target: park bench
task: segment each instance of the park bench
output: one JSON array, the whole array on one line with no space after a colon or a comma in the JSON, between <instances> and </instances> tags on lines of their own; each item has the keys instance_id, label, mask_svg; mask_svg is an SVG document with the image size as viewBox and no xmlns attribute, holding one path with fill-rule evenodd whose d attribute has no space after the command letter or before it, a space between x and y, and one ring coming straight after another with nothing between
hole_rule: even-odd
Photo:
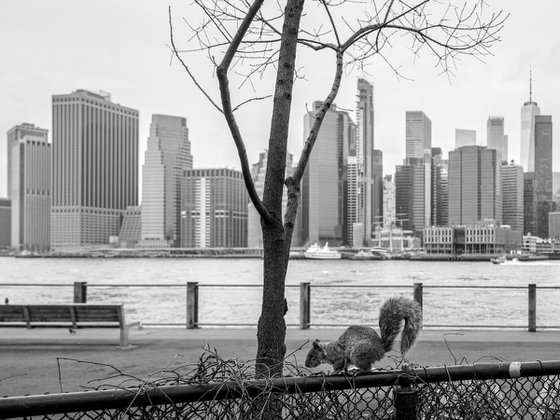
<instances>
[{"instance_id":1,"label":"park bench","mask_svg":"<svg viewBox=\"0 0 560 420\"><path fill-rule=\"evenodd\" d=\"M128 346L128 335L129 327L140 324L137 322L126 325L125 320L124 308L122 304L41 304L19 305L6 304L8 305L0 305L0 327L21 327L34 328L39 327L58 328L69 328L73 333L75 329L84 328L120 328L120 345L124 347Z\"/></svg>"}]
</instances>

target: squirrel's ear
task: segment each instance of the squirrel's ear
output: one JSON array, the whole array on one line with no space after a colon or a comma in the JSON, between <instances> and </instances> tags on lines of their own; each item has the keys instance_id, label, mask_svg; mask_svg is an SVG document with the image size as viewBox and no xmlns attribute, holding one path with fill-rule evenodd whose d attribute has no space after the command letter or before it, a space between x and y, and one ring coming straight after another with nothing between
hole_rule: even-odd
<instances>
[{"instance_id":1,"label":"squirrel's ear","mask_svg":"<svg viewBox=\"0 0 560 420\"><path fill-rule=\"evenodd\" d=\"M314 348L321 349L320 345L319 344L320 340L318 339L316 339L312 344Z\"/></svg>"}]
</instances>

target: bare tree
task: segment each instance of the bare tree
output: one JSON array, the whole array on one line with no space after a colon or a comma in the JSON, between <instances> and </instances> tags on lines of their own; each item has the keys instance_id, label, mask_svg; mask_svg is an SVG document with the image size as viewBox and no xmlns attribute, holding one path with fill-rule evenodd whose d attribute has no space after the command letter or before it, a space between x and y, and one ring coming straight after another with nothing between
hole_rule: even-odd
<instances>
[{"instance_id":1,"label":"bare tree","mask_svg":"<svg viewBox=\"0 0 560 420\"><path fill-rule=\"evenodd\" d=\"M285 353L285 315L288 309L285 297L285 280L292 237L299 201L301 180L325 115L337 96L345 68L363 70L378 56L400 76L400 70L388 54L394 48L408 48L413 55L429 52L435 59L435 65L446 75L452 74L458 59L465 56L482 59L489 54L491 46L499 40L499 35L507 16L489 10L484 0L467 1L458 5L452 0L388 0L384 2L373 0L279 0L265 4L263 0L193 0L205 17L197 23L187 21L189 34L188 41L196 43L191 49L178 49L175 43L170 9L171 47L174 55L181 63L194 83L225 119L238 152L246 187L252 202L261 217L264 253L262 310L258 325L257 373L269 376L281 375ZM331 52L334 77L322 105L314 115L314 121L293 176L286 178L285 173L290 112L294 80L300 76L296 70L296 54L299 48L305 48L312 52ZM229 84L232 74L241 85L249 84L270 69L276 73L268 149L268 159L263 196L259 197L252 179L242 134L236 119L236 112L240 106L269 97L255 95L235 107L232 103ZM190 66L190 54L205 52L216 73L219 85L220 99L213 98L208 87L202 85ZM285 186L287 188L288 200L286 212L282 217L282 198ZM303 20L304 3L307 7Z\"/></svg>"}]
</instances>

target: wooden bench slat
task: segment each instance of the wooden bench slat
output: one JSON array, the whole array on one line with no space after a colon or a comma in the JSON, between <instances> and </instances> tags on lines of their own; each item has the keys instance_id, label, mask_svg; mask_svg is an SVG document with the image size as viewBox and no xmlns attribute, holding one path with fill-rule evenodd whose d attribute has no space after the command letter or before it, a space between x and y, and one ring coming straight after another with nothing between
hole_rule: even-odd
<instances>
[{"instance_id":1,"label":"wooden bench slat","mask_svg":"<svg viewBox=\"0 0 560 420\"><path fill-rule=\"evenodd\" d=\"M25 314L24 310L24 306L20 305L2 305L0 308L0 322L26 322Z\"/></svg>"}]
</instances>

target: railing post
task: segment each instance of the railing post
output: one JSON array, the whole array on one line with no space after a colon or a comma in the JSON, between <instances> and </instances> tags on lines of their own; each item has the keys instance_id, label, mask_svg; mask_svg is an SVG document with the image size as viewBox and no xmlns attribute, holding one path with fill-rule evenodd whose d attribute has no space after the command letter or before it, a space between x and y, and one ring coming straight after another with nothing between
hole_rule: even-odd
<instances>
[{"instance_id":1,"label":"railing post","mask_svg":"<svg viewBox=\"0 0 560 420\"><path fill-rule=\"evenodd\" d=\"M412 383L413 373L409 367L405 367L402 374L398 378L394 403L396 420L413 420L417 419L417 409L419 389L415 388Z\"/></svg>"},{"instance_id":2,"label":"railing post","mask_svg":"<svg viewBox=\"0 0 560 420\"><path fill-rule=\"evenodd\" d=\"M537 315L536 300L537 299L536 292L537 294L536 288L536 284L529 284L528 287L528 332L536 332L537 319Z\"/></svg>"},{"instance_id":3,"label":"railing post","mask_svg":"<svg viewBox=\"0 0 560 420\"><path fill-rule=\"evenodd\" d=\"M301 282L300 285L300 329L308 329L310 324L310 282Z\"/></svg>"},{"instance_id":4,"label":"railing post","mask_svg":"<svg viewBox=\"0 0 560 420\"><path fill-rule=\"evenodd\" d=\"M187 306L186 311L187 325L187 329L194 329L198 328L198 282L187 282L187 292L186 300Z\"/></svg>"},{"instance_id":5,"label":"railing post","mask_svg":"<svg viewBox=\"0 0 560 420\"><path fill-rule=\"evenodd\" d=\"M87 282L74 282L73 301L75 303L87 303Z\"/></svg>"},{"instance_id":6,"label":"railing post","mask_svg":"<svg viewBox=\"0 0 560 420\"><path fill-rule=\"evenodd\" d=\"M414 300L419 303L420 306L423 310L423 283L414 283L414 290L413 292Z\"/></svg>"}]
</instances>

